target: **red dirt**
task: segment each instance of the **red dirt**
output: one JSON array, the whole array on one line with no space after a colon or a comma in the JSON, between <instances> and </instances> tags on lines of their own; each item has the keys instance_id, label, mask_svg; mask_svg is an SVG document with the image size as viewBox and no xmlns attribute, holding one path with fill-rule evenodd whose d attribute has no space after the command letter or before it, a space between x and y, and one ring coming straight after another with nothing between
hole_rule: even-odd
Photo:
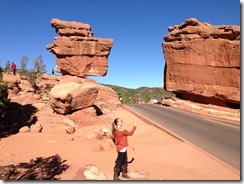
<instances>
[{"instance_id":1,"label":"red dirt","mask_svg":"<svg viewBox=\"0 0 244 184\"><path fill-rule=\"evenodd\" d=\"M137 129L133 136L129 137L128 158L135 158L134 162L129 165L129 174L135 180L240 180L240 172L223 163L192 145L186 142L183 142L155 127L146 123L125 109L114 111L110 117L111 121L106 124L77 127L74 134L67 134L63 128L66 125L60 123L59 115L52 113L51 109L42 104L39 104L39 110L36 114L38 121L43 127L43 131L39 133L32 132L26 133L19 133L0 139L0 165L8 167L12 165L21 170L21 174L16 173L16 178L23 179L31 172L35 172L40 175L39 179L45 179L44 169L52 171L53 176L47 179L74 180L85 180L84 172L89 165L94 165L98 167L100 173L104 174L102 179L112 180L113 176L113 168L117 153L110 139L98 139L92 138L96 130L100 128L105 128L110 129L110 124L114 118L119 117L123 120L125 129L131 130L134 122L137 122ZM58 165L61 171L50 170ZM24 168L22 163L25 163L29 168ZM49 162L55 160L54 166ZM0 171L0 178L3 171L3 167ZM38 156L40 164L38 166ZM34 167L30 172L30 167ZM46 168L38 168L45 167L46 163Z\"/></svg>"}]
</instances>

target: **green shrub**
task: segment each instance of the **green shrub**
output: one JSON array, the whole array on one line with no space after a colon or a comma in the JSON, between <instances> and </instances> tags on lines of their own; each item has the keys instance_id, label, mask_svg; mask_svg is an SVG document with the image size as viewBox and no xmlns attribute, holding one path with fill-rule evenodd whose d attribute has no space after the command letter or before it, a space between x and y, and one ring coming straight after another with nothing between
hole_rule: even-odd
<instances>
[{"instance_id":1,"label":"green shrub","mask_svg":"<svg viewBox=\"0 0 244 184\"><path fill-rule=\"evenodd\" d=\"M0 131L4 126L4 118L7 111L8 103L9 105L8 94L8 84L6 82L2 82L2 78L3 74L2 75L2 70L0 67Z\"/></svg>"},{"instance_id":2,"label":"green shrub","mask_svg":"<svg viewBox=\"0 0 244 184\"><path fill-rule=\"evenodd\" d=\"M26 78L30 83L32 87L36 90L37 90L36 81L37 77L45 73L46 73L46 66L43 62L43 60L42 55L39 55L34 59L33 64L34 65L32 69L27 69L28 62L29 58L27 56L23 56L21 60L21 66L19 70L18 69L18 73L20 73L21 77L26 77Z\"/></svg>"}]
</instances>

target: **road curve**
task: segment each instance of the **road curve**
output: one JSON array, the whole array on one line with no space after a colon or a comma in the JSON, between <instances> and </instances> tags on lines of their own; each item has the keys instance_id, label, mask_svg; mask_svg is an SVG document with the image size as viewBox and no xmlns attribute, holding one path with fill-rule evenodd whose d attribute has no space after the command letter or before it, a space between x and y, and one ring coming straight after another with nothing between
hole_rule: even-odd
<instances>
[{"instance_id":1,"label":"road curve","mask_svg":"<svg viewBox=\"0 0 244 184\"><path fill-rule=\"evenodd\" d=\"M126 107L138 113L160 125L173 132L181 137L194 144L218 158L223 161L237 169L240 170L240 128L239 124L234 123L230 120L214 119L209 117L203 116L198 116L192 113L185 112L166 107L159 105L127 105Z\"/></svg>"}]
</instances>

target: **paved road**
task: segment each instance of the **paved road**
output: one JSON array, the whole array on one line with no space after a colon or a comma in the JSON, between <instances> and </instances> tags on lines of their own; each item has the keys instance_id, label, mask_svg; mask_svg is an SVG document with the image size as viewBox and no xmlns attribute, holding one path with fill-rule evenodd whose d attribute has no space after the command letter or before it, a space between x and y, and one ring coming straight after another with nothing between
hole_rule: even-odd
<instances>
[{"instance_id":1,"label":"paved road","mask_svg":"<svg viewBox=\"0 0 244 184\"><path fill-rule=\"evenodd\" d=\"M129 105L125 107L127 107L142 115L168 129L178 135L208 152L237 169L240 170L240 128L239 124L234 124L229 120L225 120L202 116L198 116L194 114L181 111L159 105Z\"/></svg>"}]
</instances>

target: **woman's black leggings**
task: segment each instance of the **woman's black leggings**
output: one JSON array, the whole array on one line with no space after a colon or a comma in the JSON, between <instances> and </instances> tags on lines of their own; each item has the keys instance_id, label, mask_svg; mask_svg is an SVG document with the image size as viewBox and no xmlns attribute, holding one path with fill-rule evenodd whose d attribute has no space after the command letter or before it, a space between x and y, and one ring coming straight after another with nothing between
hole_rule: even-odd
<instances>
[{"instance_id":1,"label":"woman's black leggings","mask_svg":"<svg viewBox=\"0 0 244 184\"><path fill-rule=\"evenodd\" d=\"M115 168L121 168L122 165L127 165L127 158L128 160L127 155L127 151L125 152L118 152L118 154L117 158L115 162Z\"/></svg>"}]
</instances>

